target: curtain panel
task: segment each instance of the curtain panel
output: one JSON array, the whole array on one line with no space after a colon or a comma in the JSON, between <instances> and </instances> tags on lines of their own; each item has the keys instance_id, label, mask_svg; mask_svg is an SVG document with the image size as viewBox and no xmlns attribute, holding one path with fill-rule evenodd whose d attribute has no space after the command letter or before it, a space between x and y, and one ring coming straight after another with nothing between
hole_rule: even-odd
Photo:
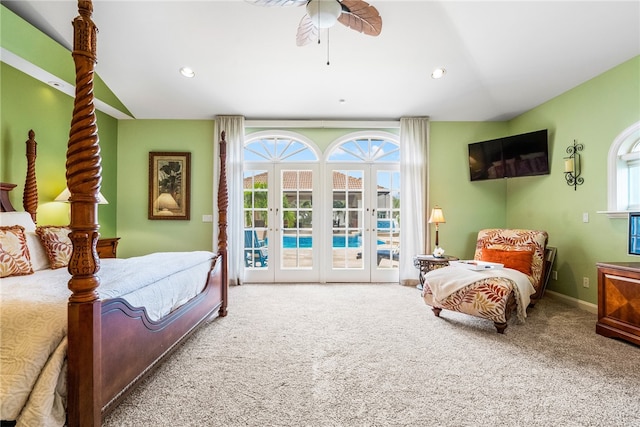
<instances>
[{"instance_id":1,"label":"curtain panel","mask_svg":"<svg viewBox=\"0 0 640 427\"><path fill-rule=\"evenodd\" d=\"M401 177L401 204L400 216L402 235L400 246L399 282L404 285L414 285L418 283L418 271L413 264L413 257L418 254L429 253L426 246L429 239L429 229L427 225L428 199L428 163L429 141L429 117L420 118L400 118L400 164L402 172Z\"/></svg>"}]
</instances>

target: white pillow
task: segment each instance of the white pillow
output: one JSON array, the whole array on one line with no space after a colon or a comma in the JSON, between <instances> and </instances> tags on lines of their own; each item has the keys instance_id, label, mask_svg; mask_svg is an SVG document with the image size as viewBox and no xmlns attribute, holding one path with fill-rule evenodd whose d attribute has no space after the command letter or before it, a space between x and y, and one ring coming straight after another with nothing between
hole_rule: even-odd
<instances>
[{"instance_id":1,"label":"white pillow","mask_svg":"<svg viewBox=\"0 0 640 427\"><path fill-rule=\"evenodd\" d=\"M19 225L24 227L25 231L30 232L35 232L36 226L28 212L20 211L13 212L0 212L0 225L4 226Z\"/></svg>"},{"instance_id":2,"label":"white pillow","mask_svg":"<svg viewBox=\"0 0 640 427\"><path fill-rule=\"evenodd\" d=\"M34 271L37 271L50 268L50 264L48 256L42 243L38 235L34 232L29 231L25 231L26 240L30 255L32 267Z\"/></svg>"},{"instance_id":3,"label":"white pillow","mask_svg":"<svg viewBox=\"0 0 640 427\"><path fill-rule=\"evenodd\" d=\"M47 269L50 267L49 260L41 241L35 233L36 226L28 212L20 211L16 211L14 212L0 212L0 225L4 226L19 225L25 228L26 241L30 256L33 270L38 271L43 269Z\"/></svg>"}]
</instances>

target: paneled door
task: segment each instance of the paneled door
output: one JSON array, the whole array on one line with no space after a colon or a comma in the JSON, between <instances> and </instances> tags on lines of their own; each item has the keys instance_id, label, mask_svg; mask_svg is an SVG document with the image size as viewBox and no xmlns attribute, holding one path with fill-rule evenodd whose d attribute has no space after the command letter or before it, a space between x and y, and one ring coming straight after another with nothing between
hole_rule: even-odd
<instances>
[{"instance_id":1,"label":"paneled door","mask_svg":"<svg viewBox=\"0 0 640 427\"><path fill-rule=\"evenodd\" d=\"M319 282L320 263L319 250L319 229L315 226L318 209L315 196L318 187L317 178L318 165L295 165L290 163L270 166L245 164L244 179L245 266L246 270L245 280L249 282Z\"/></svg>"},{"instance_id":2,"label":"paneled door","mask_svg":"<svg viewBox=\"0 0 640 427\"><path fill-rule=\"evenodd\" d=\"M398 280L400 232L399 217L400 202L399 195L400 173L396 165L331 164L331 168L326 175L328 181L324 184L329 190L327 209L330 213L330 232L324 232L329 241L325 248L326 282L393 282Z\"/></svg>"}]
</instances>

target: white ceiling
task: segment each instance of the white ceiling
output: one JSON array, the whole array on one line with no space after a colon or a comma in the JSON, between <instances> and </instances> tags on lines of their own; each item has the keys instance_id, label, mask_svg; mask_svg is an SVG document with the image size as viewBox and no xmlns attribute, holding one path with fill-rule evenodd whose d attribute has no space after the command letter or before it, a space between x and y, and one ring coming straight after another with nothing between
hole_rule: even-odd
<instances>
[{"instance_id":1,"label":"white ceiling","mask_svg":"<svg viewBox=\"0 0 640 427\"><path fill-rule=\"evenodd\" d=\"M305 11L303 7L260 7L241 0L215 1L132 1L94 0L93 18L99 29L97 73L131 112L138 119L209 119L219 115L244 115L247 119L394 120L408 116L429 116L436 121L479 121L508 119L530 109L631 58L640 54L640 1L406 1L370 0L384 20L380 37L366 36L338 24L330 29L329 37L321 31L322 43L296 47L296 29ZM73 36L71 21L77 14L77 1L2 1L2 3L71 50ZM436 81L429 76L435 67L446 67L446 77ZM195 79L181 77L179 68L186 65L196 70Z\"/></svg>"}]
</instances>

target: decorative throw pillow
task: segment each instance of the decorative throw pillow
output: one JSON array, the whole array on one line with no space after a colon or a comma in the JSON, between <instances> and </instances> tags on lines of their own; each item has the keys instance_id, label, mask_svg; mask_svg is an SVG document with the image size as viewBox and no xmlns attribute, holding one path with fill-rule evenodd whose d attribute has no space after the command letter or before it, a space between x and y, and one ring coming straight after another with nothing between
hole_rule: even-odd
<instances>
[{"instance_id":1,"label":"decorative throw pillow","mask_svg":"<svg viewBox=\"0 0 640 427\"><path fill-rule=\"evenodd\" d=\"M17 225L12 226L0 226L0 277L16 276L21 275L27 275L33 273L29 252L24 231L24 227Z\"/></svg>"},{"instance_id":2,"label":"decorative throw pillow","mask_svg":"<svg viewBox=\"0 0 640 427\"><path fill-rule=\"evenodd\" d=\"M532 266L533 250L509 250L486 248L482 248L481 261L494 262L504 264L504 268L509 268L517 270L527 275L532 275Z\"/></svg>"},{"instance_id":3,"label":"decorative throw pillow","mask_svg":"<svg viewBox=\"0 0 640 427\"><path fill-rule=\"evenodd\" d=\"M66 226L40 226L36 228L36 233L38 234L48 256L51 270L67 266L70 260L72 253L72 244L68 235L70 232L70 228Z\"/></svg>"}]
</instances>

